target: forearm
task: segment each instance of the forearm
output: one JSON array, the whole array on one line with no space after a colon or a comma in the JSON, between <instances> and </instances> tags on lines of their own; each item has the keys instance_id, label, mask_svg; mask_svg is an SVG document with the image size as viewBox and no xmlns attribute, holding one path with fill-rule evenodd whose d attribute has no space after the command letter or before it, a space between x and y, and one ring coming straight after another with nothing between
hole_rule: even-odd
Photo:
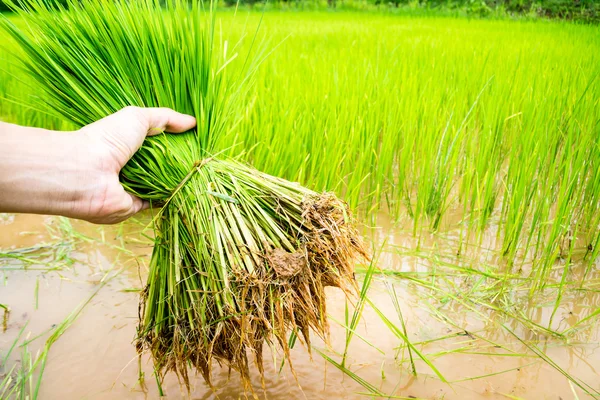
<instances>
[{"instance_id":1,"label":"forearm","mask_svg":"<svg viewBox=\"0 0 600 400\"><path fill-rule=\"evenodd\" d=\"M80 163L81 151L78 135L74 132L60 132L19 126L0 122L0 212L15 212L64 215L72 215L77 211L85 197L86 190L85 173L80 167L85 164Z\"/></svg>"}]
</instances>

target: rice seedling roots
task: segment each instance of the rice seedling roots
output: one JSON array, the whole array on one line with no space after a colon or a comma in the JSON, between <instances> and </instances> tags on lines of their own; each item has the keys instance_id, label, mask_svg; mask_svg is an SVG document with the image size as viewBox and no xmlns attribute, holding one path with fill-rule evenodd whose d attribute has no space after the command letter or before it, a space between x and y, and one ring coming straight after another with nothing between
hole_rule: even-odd
<instances>
[{"instance_id":1,"label":"rice seedling roots","mask_svg":"<svg viewBox=\"0 0 600 400\"><path fill-rule=\"evenodd\" d=\"M148 283L140 298L140 322L136 344L139 353L150 350L157 370L162 375L173 370L189 388L189 367L196 369L210 386L213 361L239 372L247 390L251 390L249 358L253 357L260 374L264 379L263 348L265 342L273 351L279 347L290 366L288 337L292 332L300 338L310 351L310 331L327 342L328 330L325 296L325 286L338 287L348 295L355 293L354 266L357 257L368 258L346 204L331 193L315 193L296 184L266 175L237 162L213 160L195 164L196 172L193 176L186 176L186 181L160 212L169 216L159 221L158 232L166 241L156 243ZM211 187L211 192L203 194L212 202L207 209L201 210L207 201L198 201L198 214L190 217L190 199L204 187ZM161 279L164 275L160 268L170 268L180 263L183 267L178 280ZM202 238L207 245L198 258L198 243L173 246L193 237ZM177 237L172 236L175 220L187 221L177 228ZM204 222L194 225L188 221L199 221L198 215L203 215ZM160 260L170 260L171 266L161 264ZM207 230L211 225L221 227L215 231ZM228 186L237 188L237 192L225 190ZM210 271L222 271L223 275L214 274Z\"/></svg>"}]
</instances>

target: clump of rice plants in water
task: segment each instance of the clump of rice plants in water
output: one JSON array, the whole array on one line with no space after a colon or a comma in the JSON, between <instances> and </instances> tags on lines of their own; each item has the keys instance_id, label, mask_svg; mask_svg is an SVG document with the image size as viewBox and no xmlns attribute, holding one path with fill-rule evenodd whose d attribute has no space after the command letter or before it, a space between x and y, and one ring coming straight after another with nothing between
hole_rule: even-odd
<instances>
[{"instance_id":1,"label":"clump of rice plants in water","mask_svg":"<svg viewBox=\"0 0 600 400\"><path fill-rule=\"evenodd\" d=\"M318 193L296 184L260 172L235 160L214 157L215 140L234 125L243 107L241 97L261 56L246 57L239 74L225 74L238 53L228 56L227 43L217 41L214 7L181 0L171 0L163 7L158 0L71 2L68 10L50 11L43 0L28 0L19 12L28 23L23 30L4 20L4 25L26 55L22 66L47 94L52 107L63 117L81 127L129 105L169 107L195 116L199 125L194 131L179 135L160 135L149 138L121 172L121 181L127 190L161 208L155 217L155 243L148 280L140 302L140 321L136 341L138 351L150 350L159 372L175 371L189 386L188 365L196 368L209 384L213 359L240 372L245 385L249 385L248 352L253 352L262 373L262 345L280 346L288 357L287 335L292 331L300 333L310 348L310 330L326 339L327 331L324 286L336 286L347 292L354 290L353 263L356 256L367 256L346 204L331 193Z\"/></svg>"}]
</instances>

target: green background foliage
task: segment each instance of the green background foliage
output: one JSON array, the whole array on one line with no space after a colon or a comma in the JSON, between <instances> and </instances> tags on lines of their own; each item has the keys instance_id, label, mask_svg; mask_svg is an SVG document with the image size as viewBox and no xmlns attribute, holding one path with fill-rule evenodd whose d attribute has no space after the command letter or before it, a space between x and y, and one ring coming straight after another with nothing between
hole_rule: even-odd
<instances>
[{"instance_id":1,"label":"green background foliage","mask_svg":"<svg viewBox=\"0 0 600 400\"><path fill-rule=\"evenodd\" d=\"M319 8L323 7L360 9L365 10L376 8L401 8L413 10L438 11L460 13L478 17L499 16L515 17L519 16L567 19L595 23L600 22L600 2L593 0L464 0L326 0L273 0L268 2L275 6L280 5L293 5L303 8ZM239 0L239 4L252 5L264 2L261 0ZM225 0L225 4L232 6L236 5L237 0Z\"/></svg>"},{"instance_id":2,"label":"green background foliage","mask_svg":"<svg viewBox=\"0 0 600 400\"><path fill-rule=\"evenodd\" d=\"M270 0L269 3L276 5L280 4L287 5L292 4L310 8L331 7L339 7L367 9L373 7L384 7L422 9L428 10L433 9L462 12L470 15L484 17L494 15L541 17L566 19L596 23L600 22L600 2L592 0L462 0L324 0ZM263 3L265 0L239 0L239 4L250 6ZM0 11L6 11L10 9L5 0L0 0ZM69 0L49 0L49 3L65 5ZM238 0L224 0L224 5L235 6Z\"/></svg>"}]
</instances>

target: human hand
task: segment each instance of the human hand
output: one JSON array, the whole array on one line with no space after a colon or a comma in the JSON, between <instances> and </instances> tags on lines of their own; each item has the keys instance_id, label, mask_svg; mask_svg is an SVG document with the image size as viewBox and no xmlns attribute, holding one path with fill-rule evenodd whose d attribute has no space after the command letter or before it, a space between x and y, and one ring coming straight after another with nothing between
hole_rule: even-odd
<instances>
[{"instance_id":1,"label":"human hand","mask_svg":"<svg viewBox=\"0 0 600 400\"><path fill-rule=\"evenodd\" d=\"M146 136L152 136L163 132L178 133L187 131L196 125L195 118L188 115L181 114L166 108L149 108L127 107L118 112L80 129L79 134L84 136L90 150L90 158L89 162L92 169L91 173L96 181L95 187L89 191L87 199L82 203L81 216L86 220L97 223L115 223L126 219L149 206L148 203L126 192L119 181L119 172L141 146Z\"/></svg>"},{"instance_id":2,"label":"human hand","mask_svg":"<svg viewBox=\"0 0 600 400\"><path fill-rule=\"evenodd\" d=\"M119 222L148 207L148 203L126 192L119 181L119 171L141 146L146 136L159 134L164 131L175 133L187 131L196 125L195 118L164 108L149 108L127 107L118 112L73 132L55 132L0 123L0 212L17 212L61 215L85 220L95 223L110 224Z\"/></svg>"}]
</instances>

